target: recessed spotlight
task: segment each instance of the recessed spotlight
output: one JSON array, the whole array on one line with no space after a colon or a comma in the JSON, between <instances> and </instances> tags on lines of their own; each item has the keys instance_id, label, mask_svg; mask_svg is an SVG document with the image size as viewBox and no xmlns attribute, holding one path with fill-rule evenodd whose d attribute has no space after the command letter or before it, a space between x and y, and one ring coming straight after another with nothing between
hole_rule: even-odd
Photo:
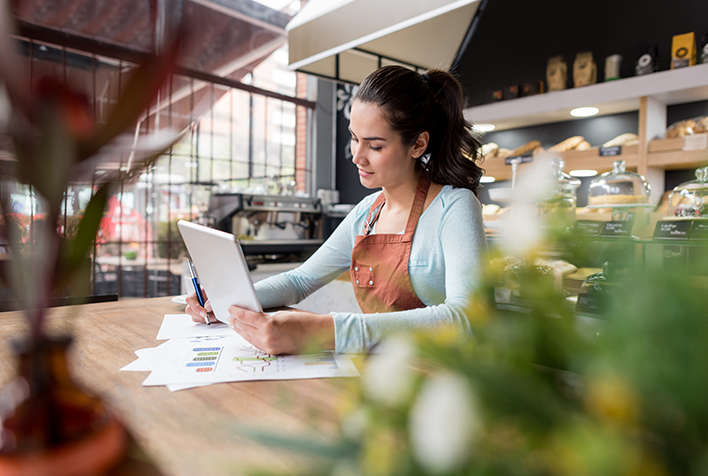
<instances>
[{"instance_id":1,"label":"recessed spotlight","mask_svg":"<svg viewBox=\"0 0 708 476\"><path fill-rule=\"evenodd\" d=\"M492 183L496 181L495 177L491 176L483 176L480 178L480 182L483 183Z\"/></svg>"},{"instance_id":2,"label":"recessed spotlight","mask_svg":"<svg viewBox=\"0 0 708 476\"><path fill-rule=\"evenodd\" d=\"M575 117L587 117L595 115L599 112L599 109L595 107L580 107L570 111L570 114Z\"/></svg>"},{"instance_id":3,"label":"recessed spotlight","mask_svg":"<svg viewBox=\"0 0 708 476\"><path fill-rule=\"evenodd\" d=\"M495 129L495 125L494 124L484 123L478 123L480 124L475 124L474 123L473 128L480 132L487 132L491 131Z\"/></svg>"},{"instance_id":4,"label":"recessed spotlight","mask_svg":"<svg viewBox=\"0 0 708 476\"><path fill-rule=\"evenodd\" d=\"M599 173L595 170L587 169L580 169L576 170L569 171L569 175L576 177L593 177L597 175Z\"/></svg>"}]
</instances>

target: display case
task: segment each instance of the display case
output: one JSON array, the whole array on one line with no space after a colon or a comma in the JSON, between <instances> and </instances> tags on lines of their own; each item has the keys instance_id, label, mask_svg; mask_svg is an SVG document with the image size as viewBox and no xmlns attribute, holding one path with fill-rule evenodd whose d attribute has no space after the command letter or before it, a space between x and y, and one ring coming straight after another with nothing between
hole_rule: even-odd
<instances>
[{"instance_id":1,"label":"display case","mask_svg":"<svg viewBox=\"0 0 708 476\"><path fill-rule=\"evenodd\" d=\"M696 180L692 181L686 182L674 188L668 200L668 218L673 218L708 219L708 167L701 167L696 170Z\"/></svg>"}]
</instances>

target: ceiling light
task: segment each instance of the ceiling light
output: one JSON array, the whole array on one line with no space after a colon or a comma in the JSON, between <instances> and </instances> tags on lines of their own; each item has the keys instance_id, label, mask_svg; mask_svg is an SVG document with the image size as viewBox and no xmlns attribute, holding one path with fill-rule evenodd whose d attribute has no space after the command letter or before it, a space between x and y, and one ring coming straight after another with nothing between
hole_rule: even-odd
<instances>
[{"instance_id":1,"label":"ceiling light","mask_svg":"<svg viewBox=\"0 0 708 476\"><path fill-rule=\"evenodd\" d=\"M579 169L577 170L573 170L569 172L569 176L570 175L574 177L593 177L597 175L599 173L595 170L587 169Z\"/></svg>"},{"instance_id":2,"label":"ceiling light","mask_svg":"<svg viewBox=\"0 0 708 476\"><path fill-rule=\"evenodd\" d=\"M491 131L495 129L495 125L494 124L484 123L480 123L478 124L474 124L473 127L476 130L480 132L487 132Z\"/></svg>"},{"instance_id":3,"label":"ceiling light","mask_svg":"<svg viewBox=\"0 0 708 476\"><path fill-rule=\"evenodd\" d=\"M492 183L496 181L495 177L491 176L483 176L480 178L480 182L483 183Z\"/></svg>"},{"instance_id":4,"label":"ceiling light","mask_svg":"<svg viewBox=\"0 0 708 476\"><path fill-rule=\"evenodd\" d=\"M595 115L599 112L599 109L595 107L579 107L581 108L576 108L570 111L570 114L575 117L587 117Z\"/></svg>"}]
</instances>

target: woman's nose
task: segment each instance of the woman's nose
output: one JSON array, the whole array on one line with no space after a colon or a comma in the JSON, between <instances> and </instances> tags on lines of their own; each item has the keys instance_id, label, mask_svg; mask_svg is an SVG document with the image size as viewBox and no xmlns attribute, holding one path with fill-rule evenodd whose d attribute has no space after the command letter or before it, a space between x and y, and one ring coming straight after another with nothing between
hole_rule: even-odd
<instances>
[{"instance_id":1,"label":"woman's nose","mask_svg":"<svg viewBox=\"0 0 708 476\"><path fill-rule=\"evenodd\" d=\"M361 151L361 147L354 146L353 144L351 145L352 159L353 163L358 164L362 164L366 162L364 155Z\"/></svg>"}]
</instances>

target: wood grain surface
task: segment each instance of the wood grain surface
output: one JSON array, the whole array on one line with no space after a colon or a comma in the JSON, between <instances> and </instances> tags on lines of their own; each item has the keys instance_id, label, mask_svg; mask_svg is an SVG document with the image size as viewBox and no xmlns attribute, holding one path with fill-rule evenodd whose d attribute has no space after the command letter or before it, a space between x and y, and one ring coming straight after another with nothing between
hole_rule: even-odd
<instances>
[{"instance_id":1,"label":"wood grain surface","mask_svg":"<svg viewBox=\"0 0 708 476\"><path fill-rule=\"evenodd\" d=\"M154 298L54 308L47 322L49 332L70 332L75 338L70 357L70 363L75 379L89 390L102 396L128 427L140 445L164 475L236 475L252 473L256 469L290 474L307 472L307 468L322 461L310 456L299 455L252 441L245 433L254 429L284 436L299 437L304 435L329 443L339 434L337 407L350 397L355 379L324 379L223 383L171 393L166 387L142 387L147 372L120 372L120 368L136 359L135 350L159 345L162 341L154 340L165 313L182 313L185 306L172 303L169 298ZM9 340L23 334L25 328L24 315L20 312L0 313L0 388L5 386L16 372Z\"/></svg>"}]
</instances>

